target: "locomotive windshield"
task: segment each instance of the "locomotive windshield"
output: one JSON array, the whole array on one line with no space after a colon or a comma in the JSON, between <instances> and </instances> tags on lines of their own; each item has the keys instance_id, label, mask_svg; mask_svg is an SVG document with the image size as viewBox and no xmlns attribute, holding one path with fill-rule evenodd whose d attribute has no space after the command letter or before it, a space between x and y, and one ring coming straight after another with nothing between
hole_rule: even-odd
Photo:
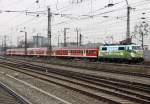
<instances>
[{"instance_id":1,"label":"locomotive windshield","mask_svg":"<svg viewBox=\"0 0 150 104\"><path fill-rule=\"evenodd\" d=\"M142 47L140 46L132 46L132 49L135 50L142 50Z\"/></svg>"}]
</instances>

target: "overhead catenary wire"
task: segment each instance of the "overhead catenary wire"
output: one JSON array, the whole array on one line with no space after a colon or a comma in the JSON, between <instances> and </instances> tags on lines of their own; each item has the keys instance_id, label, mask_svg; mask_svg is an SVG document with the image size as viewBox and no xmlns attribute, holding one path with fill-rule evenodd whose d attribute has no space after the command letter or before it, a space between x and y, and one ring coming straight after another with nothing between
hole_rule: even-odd
<instances>
[{"instance_id":1,"label":"overhead catenary wire","mask_svg":"<svg viewBox=\"0 0 150 104\"><path fill-rule=\"evenodd\" d=\"M54 27L57 28L57 26L68 23L64 21L66 20L67 21L72 21L70 22L69 22L69 24L73 24L75 23L70 23L72 22L76 22L76 21L80 22L85 21L88 19L90 19L94 21L95 17L96 19L97 17L98 21L103 22L103 18L102 20L100 20L103 15L105 15L109 14L111 16L108 16L112 19L107 19L106 21L110 22L110 24L113 24L113 21L117 21L118 20L116 15L116 20L115 17L113 17L112 13L119 12L121 8L119 8L117 7L115 11L115 9L111 10L112 9L104 11L102 10L101 12L101 10L97 12L93 12L95 11L93 9L92 12L86 16L84 14L78 15L77 15L73 13L69 15L66 15L68 14L64 12L66 11L62 11L67 8L69 7L67 6L61 9L59 6L57 9L55 6L57 6L55 5L53 5L53 9L54 8L54 6L55 8L53 11L54 16L57 12L58 12L60 17L62 18L63 16L64 22L58 22L53 24L52 26L56 26ZM136 9L134 13L135 15L135 16L133 15L132 14L131 19L137 18L139 17L135 17L138 15ZM124 19L127 17L125 16L119 16L123 18L120 19L123 19L123 21L119 21L121 24L124 23ZM135 3L133 6L136 7L136 5L141 5L142 7L142 4L145 4L141 2L139 3ZM125 8L127 7L124 7L123 6L122 11L127 9ZM41 22L46 20L44 19L40 19ZM32 22L31 23L28 23L26 24L31 24L33 22L34 21L30 21L28 22ZM118 27L121 25L116 25L118 26L112 27L113 28ZM37 22L34 22L34 24L38 24L38 20ZM105 24L107 25L107 22L106 22L105 21L104 26ZM148 4L145 2L145 3L147 6ZM41 7L40 5L41 9L44 9ZM136 20L131 21L133 22ZM23 22L25 25L26 23ZM92 18L90 17L91 15L92 17ZM146 0L141 0L144 1ZM45 9L44 12L46 11ZM38 13L37 10L36 12ZM132 2L131 5L132 6ZM54 13L55 11L56 13ZM60 4L61 6L61 3ZM68 20L69 19L71 20Z\"/></svg>"}]
</instances>

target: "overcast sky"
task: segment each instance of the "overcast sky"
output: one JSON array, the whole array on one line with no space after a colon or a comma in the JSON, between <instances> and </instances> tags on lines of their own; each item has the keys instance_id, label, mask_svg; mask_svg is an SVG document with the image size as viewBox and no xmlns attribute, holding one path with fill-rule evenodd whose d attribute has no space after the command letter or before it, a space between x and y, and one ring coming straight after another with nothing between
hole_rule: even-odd
<instances>
[{"instance_id":1,"label":"overcast sky","mask_svg":"<svg viewBox=\"0 0 150 104\"><path fill-rule=\"evenodd\" d=\"M84 43L93 42L109 42L114 41L112 42L117 42L126 38L126 4L125 0L82 0L82 2L77 4L76 1L78 0L0 0L0 8L1 12L0 17L0 39L5 35L9 36L8 37L9 44L11 39L13 44L17 44L17 40L23 40L23 33L18 32L25 29L28 33L28 39L37 34L38 32L42 36L47 36L47 6L50 6L51 10L53 14L52 19L52 44L57 44L57 38L59 34L61 42L63 42L63 28L70 28L67 32L67 41L76 41L76 29L77 27L83 36ZM129 4L132 8L131 13L131 36L134 30L134 26L144 20L140 18L145 17L145 21L150 24L150 0L128 0ZM150 35L145 38L145 45L150 45ZM133 42L139 44L141 43L134 36ZM112 7L106 7L110 2L116 4ZM26 13L26 11L30 12L34 12L38 13L38 17L33 13ZM17 12L5 12L8 10ZM57 13L63 15L53 15ZM147 14L142 15L143 12ZM35 1L39 1L38 3ZM138 34L137 38L139 38Z\"/></svg>"}]
</instances>

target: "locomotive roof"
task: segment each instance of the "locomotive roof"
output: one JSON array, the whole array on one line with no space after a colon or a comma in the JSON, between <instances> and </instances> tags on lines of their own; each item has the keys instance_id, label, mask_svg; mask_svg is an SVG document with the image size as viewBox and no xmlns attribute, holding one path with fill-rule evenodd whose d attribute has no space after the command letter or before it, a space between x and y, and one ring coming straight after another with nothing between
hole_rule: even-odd
<instances>
[{"instance_id":1,"label":"locomotive roof","mask_svg":"<svg viewBox=\"0 0 150 104\"><path fill-rule=\"evenodd\" d=\"M117 46L115 47L124 46L142 46L140 45L132 44L128 45L124 45L118 44L119 45L116 44L112 45L104 45L99 47L112 47Z\"/></svg>"}]
</instances>

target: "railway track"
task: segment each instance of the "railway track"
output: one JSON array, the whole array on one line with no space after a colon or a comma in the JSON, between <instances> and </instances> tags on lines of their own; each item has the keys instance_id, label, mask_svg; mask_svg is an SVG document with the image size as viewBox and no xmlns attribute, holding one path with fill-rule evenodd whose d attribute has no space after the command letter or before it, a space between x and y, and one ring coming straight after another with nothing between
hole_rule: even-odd
<instances>
[{"instance_id":1,"label":"railway track","mask_svg":"<svg viewBox=\"0 0 150 104\"><path fill-rule=\"evenodd\" d=\"M144 64L144 62L142 63L130 63L132 64L126 63L122 63L108 62L102 62L104 61L100 62L102 61L96 62L90 61L86 60L88 61L84 60L86 61L82 60L73 60L63 59L65 60L61 59L56 59L60 61L61 60L71 62L69 61L74 62L79 62L84 63L85 62L89 64L98 64L96 63L100 64L99 63L106 65L122 66L133 67L138 67L136 66L141 67L150 68L150 64ZM47 58L34 57L30 57L26 56L28 57L18 56L4 56L7 58L13 58L27 60L31 61L29 60L33 61L37 60L41 60L41 62L45 60ZM56 58L48 58L53 60L54 59L55 61Z\"/></svg>"},{"instance_id":2,"label":"railway track","mask_svg":"<svg viewBox=\"0 0 150 104\"><path fill-rule=\"evenodd\" d=\"M100 64L102 68L99 68L96 66L95 65L97 65L95 62L94 64L94 67L93 64L89 63L87 64L90 64L92 67L90 67L86 64L84 62L83 64L85 65L82 65L82 63L77 64L79 63L75 64L77 65L71 64L64 64L56 63L52 63L52 64L66 66L72 67L81 68L88 70L92 70L91 69L95 71L100 71L104 72L115 73L119 74L128 75L142 77L150 78L150 66L144 65L133 65L125 64L109 63L102 63ZM45 64L49 64L49 63L51 64L51 62L48 62L44 60L40 61L36 60L26 59L14 58L16 59L11 58L11 60L16 60L25 61L32 62L30 63L35 62L41 64L41 63ZM141 69L142 71L137 72L134 70L132 69L137 68L138 68L139 71ZM116 68L112 68L115 66L117 66ZM131 70L129 69L132 68ZM9 61L9 58L8 59Z\"/></svg>"},{"instance_id":3,"label":"railway track","mask_svg":"<svg viewBox=\"0 0 150 104\"><path fill-rule=\"evenodd\" d=\"M0 82L0 104L31 104L31 103L15 92L7 86Z\"/></svg>"},{"instance_id":4,"label":"railway track","mask_svg":"<svg viewBox=\"0 0 150 104\"><path fill-rule=\"evenodd\" d=\"M112 104L112 103L117 104L138 104L136 103L143 104L149 104L150 102L150 89L149 85L146 85L138 83L133 83L126 81L115 79L109 78L109 79L105 77L100 77L86 74L69 71L61 70L57 70L51 69L47 67L40 66L27 63L23 62L16 62L7 61L3 62L4 67L10 68L14 70L19 71L32 76L37 77L43 80L63 86L74 90L92 97L103 100ZM17 70L13 68L18 68L23 70ZM39 75L34 75L31 73L35 73ZM44 71L47 70L46 72Z\"/></svg>"}]
</instances>

